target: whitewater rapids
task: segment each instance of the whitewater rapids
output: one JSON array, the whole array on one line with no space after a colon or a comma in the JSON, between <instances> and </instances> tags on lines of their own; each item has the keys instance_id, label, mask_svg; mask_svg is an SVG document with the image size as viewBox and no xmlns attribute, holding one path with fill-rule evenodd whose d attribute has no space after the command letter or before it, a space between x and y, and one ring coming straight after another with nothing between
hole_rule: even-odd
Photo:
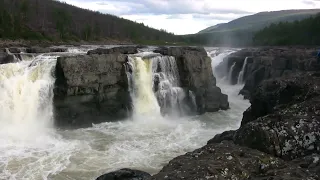
<instances>
[{"instance_id":1,"label":"whitewater rapids","mask_svg":"<svg viewBox=\"0 0 320 180\"><path fill-rule=\"evenodd\" d=\"M223 80L218 80L218 86L222 88L223 92L229 95L231 110L205 114L200 116L184 118L164 118L159 115L141 114L129 120L117 122L97 124L90 128L71 130L57 130L52 127L53 116L52 111L52 102L54 78L51 73L57 57L41 55L34 58L38 58L34 66L30 66L31 61L24 61L14 64L0 65L0 168L0 179L11 180L39 180L43 179L66 180L83 180L94 179L104 173L126 167L142 170L151 173L157 173L168 161L177 156L193 150L202 146L216 134L226 130L235 129L239 127L243 111L249 106L249 102L244 100L238 93L242 86L230 86L228 82ZM213 68L222 61L224 57L233 51L226 51L216 55L211 55ZM150 104L156 102L150 94L150 89L144 89L149 96ZM144 66L139 58L136 66ZM208 49L209 54L217 49ZM153 104L154 111L160 110ZM145 70L141 73L147 74L151 72ZM78 52L73 48L72 53ZM145 104L138 104L142 107Z\"/></svg>"}]
</instances>

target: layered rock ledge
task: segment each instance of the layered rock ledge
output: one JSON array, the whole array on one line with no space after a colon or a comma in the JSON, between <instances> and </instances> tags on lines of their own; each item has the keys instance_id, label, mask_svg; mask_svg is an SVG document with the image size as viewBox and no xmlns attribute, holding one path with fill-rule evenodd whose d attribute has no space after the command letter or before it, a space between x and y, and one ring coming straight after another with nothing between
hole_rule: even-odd
<instances>
[{"instance_id":1,"label":"layered rock ledge","mask_svg":"<svg viewBox=\"0 0 320 180\"><path fill-rule=\"evenodd\" d=\"M209 140L207 145L194 151L173 159L158 173L147 179L169 179L173 180L184 179L211 179L215 180L226 179L247 179L316 180L320 179L320 73L317 65L310 65L314 63L314 59L311 55L299 60L306 64L305 69L301 68L286 74L274 75L278 77L270 78L266 76L250 90L249 94L251 105L244 113L241 126L238 130L224 132L215 136L213 139ZM297 56L302 52L298 51L291 56ZM251 79L253 74L249 74L247 78ZM262 59L257 54L256 59ZM270 61L274 64L279 62ZM248 62L252 63L254 58ZM241 50L240 54L245 52ZM261 53L265 51L255 53Z\"/></svg>"},{"instance_id":2,"label":"layered rock ledge","mask_svg":"<svg viewBox=\"0 0 320 180\"><path fill-rule=\"evenodd\" d=\"M59 57L57 61L56 70L56 80L54 92L54 101L56 125L60 127L82 127L89 126L93 123L97 123L122 119L129 117L132 112L132 102L129 90L129 84L126 72L126 68L128 61L128 57L133 53L138 53L140 47L130 46L125 47L117 47L110 49L98 49L90 51L86 55L82 55L67 57ZM165 50L169 53L160 52L158 56L174 56L179 71L180 83L183 89L187 92L191 91L194 92L196 101L196 112L200 114L207 112L213 112L222 109L229 109L228 96L221 93L221 89L216 86L216 81L213 75L211 67L211 60L207 55L206 51L202 48L178 47L171 47L169 48L161 48L157 50ZM191 100L188 96L186 104L192 104Z\"/></svg>"}]
</instances>

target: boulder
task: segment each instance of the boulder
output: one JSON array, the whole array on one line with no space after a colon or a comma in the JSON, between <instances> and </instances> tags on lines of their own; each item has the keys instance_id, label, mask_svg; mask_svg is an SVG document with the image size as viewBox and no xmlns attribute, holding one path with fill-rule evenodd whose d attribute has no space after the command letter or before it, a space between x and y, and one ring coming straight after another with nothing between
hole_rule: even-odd
<instances>
[{"instance_id":1,"label":"boulder","mask_svg":"<svg viewBox=\"0 0 320 180\"><path fill-rule=\"evenodd\" d=\"M68 48L60 47L51 47L50 50L50 52L68 52Z\"/></svg>"},{"instance_id":2,"label":"boulder","mask_svg":"<svg viewBox=\"0 0 320 180\"><path fill-rule=\"evenodd\" d=\"M115 53L120 54L133 54L138 53L138 47L134 46L119 46L121 47L116 47L109 49L100 48L88 51L87 54L87 55L98 54L111 54Z\"/></svg>"},{"instance_id":3,"label":"boulder","mask_svg":"<svg viewBox=\"0 0 320 180\"><path fill-rule=\"evenodd\" d=\"M121 54L106 54L104 55L83 55L68 57L59 57L57 61L56 70L56 79L54 91L54 101L56 125L60 127L84 127L92 125L92 123L97 123L125 118L131 113L131 101L128 89L128 82L124 66L128 56Z\"/></svg>"},{"instance_id":4,"label":"boulder","mask_svg":"<svg viewBox=\"0 0 320 180\"><path fill-rule=\"evenodd\" d=\"M127 169L120 169L120 170L108 173L101 176L96 179L97 180L146 180L150 179L151 175L145 172L137 170Z\"/></svg>"},{"instance_id":5,"label":"boulder","mask_svg":"<svg viewBox=\"0 0 320 180\"><path fill-rule=\"evenodd\" d=\"M258 87L255 90L252 94L250 99L251 107L244 112L242 121L240 125L243 125L265 115L273 113L275 111L275 107L281 105L288 105L301 102L314 97L320 95L319 84L320 86L320 73L313 73L299 73L294 76L290 77L286 77L280 78L273 80L269 80L265 81Z\"/></svg>"},{"instance_id":6,"label":"boulder","mask_svg":"<svg viewBox=\"0 0 320 180\"><path fill-rule=\"evenodd\" d=\"M320 153L320 95L319 97L313 98L302 103L298 103L269 115L260 118L244 125L234 134L234 142L237 144L260 150L261 151L281 158L285 160L291 160L315 153Z\"/></svg>"},{"instance_id":7,"label":"boulder","mask_svg":"<svg viewBox=\"0 0 320 180\"><path fill-rule=\"evenodd\" d=\"M215 135L214 138L210 139L207 143L207 144L220 143L223 141L233 141L233 138L236 131L232 130L228 131L226 131L220 134Z\"/></svg>"},{"instance_id":8,"label":"boulder","mask_svg":"<svg viewBox=\"0 0 320 180\"><path fill-rule=\"evenodd\" d=\"M184 180L207 179L217 180L226 179L259 179L292 180L301 180L314 179L318 178L316 175L309 172L292 163L286 162L280 159L256 150L245 147L238 146L229 141L224 141L217 144L209 144L199 149L173 159L157 174L151 177L155 180L162 180L166 179L175 180L186 179Z\"/></svg>"},{"instance_id":9,"label":"boulder","mask_svg":"<svg viewBox=\"0 0 320 180\"><path fill-rule=\"evenodd\" d=\"M163 55L171 56L175 57L177 64L182 88L186 89L188 93L190 90L195 94L195 98L197 107L197 112L201 114L207 112L212 112L217 111L221 109L228 109L229 107L228 99L227 95L221 93L221 89L216 86L216 80L213 74L211 66L211 58L207 56L207 53L204 48L194 47L162 47L155 50L154 52L159 53Z\"/></svg>"}]
</instances>

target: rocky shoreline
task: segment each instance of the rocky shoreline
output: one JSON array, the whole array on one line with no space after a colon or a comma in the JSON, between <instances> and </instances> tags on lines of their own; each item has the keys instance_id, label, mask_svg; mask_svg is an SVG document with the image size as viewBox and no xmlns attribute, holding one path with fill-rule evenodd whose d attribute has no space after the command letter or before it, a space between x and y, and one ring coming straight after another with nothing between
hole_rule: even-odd
<instances>
[{"instance_id":1,"label":"rocky shoreline","mask_svg":"<svg viewBox=\"0 0 320 180\"><path fill-rule=\"evenodd\" d=\"M243 115L241 126L238 130L225 132L217 135L209 141L206 146L175 158L168 163L159 173L152 176L129 176L121 179L138 179L142 180L151 179L168 179L172 180L185 179L189 180L200 179L211 179L215 180L226 179L250 179L313 180L320 180L320 72L314 55L315 49L273 48L265 49L245 49L230 55L217 68L226 68L226 73L235 62L239 73L246 57L248 62L244 78L246 82L241 94L250 99L251 105ZM237 75L233 75L231 83L235 84ZM226 76L222 69L219 76ZM104 179L100 177L100 180L109 180L113 177Z\"/></svg>"}]
</instances>

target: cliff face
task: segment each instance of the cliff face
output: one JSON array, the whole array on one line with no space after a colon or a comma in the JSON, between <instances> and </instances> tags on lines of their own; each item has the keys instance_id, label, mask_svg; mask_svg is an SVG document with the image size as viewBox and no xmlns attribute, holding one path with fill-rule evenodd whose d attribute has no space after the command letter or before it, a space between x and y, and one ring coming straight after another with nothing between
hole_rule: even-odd
<instances>
[{"instance_id":1,"label":"cliff face","mask_svg":"<svg viewBox=\"0 0 320 180\"><path fill-rule=\"evenodd\" d=\"M126 118L131 114L132 109L128 78L126 74L128 55L138 52L138 47L120 47L109 49L100 49L89 51L86 55L66 57L60 57L57 61L56 72L55 103L56 124L60 126L75 127L88 126L95 123ZM186 92L186 96L181 105L185 106L189 106L193 105L191 98L187 92L191 91L194 93L196 102L196 113L212 112L229 108L228 97L221 93L221 89L216 86L216 80L212 73L211 64L211 60L203 48L191 48L174 47L161 49L161 54L165 56L174 56L176 62L180 79L180 86ZM166 111L165 107L160 107ZM188 109L195 109L191 107Z\"/></svg>"},{"instance_id":2,"label":"cliff face","mask_svg":"<svg viewBox=\"0 0 320 180\"><path fill-rule=\"evenodd\" d=\"M122 54L105 54L103 55L86 55L70 57L61 57L57 59L56 74L55 103L56 124L59 126L87 126L95 123L127 117L131 108L130 101L130 96L128 90L128 83L123 64L127 61L127 56Z\"/></svg>"},{"instance_id":3,"label":"cliff face","mask_svg":"<svg viewBox=\"0 0 320 180\"><path fill-rule=\"evenodd\" d=\"M218 111L220 108L225 110L229 108L228 98L227 95L221 93L221 89L216 86L216 80L213 74L211 66L211 59L207 56L207 52L202 48L197 48L183 47L185 48L177 47L173 47L169 48L161 48L155 51L160 53L164 55L174 56L177 62L182 87L195 93L197 108L198 113L211 112Z\"/></svg>"},{"instance_id":4,"label":"cliff face","mask_svg":"<svg viewBox=\"0 0 320 180\"><path fill-rule=\"evenodd\" d=\"M236 84L239 73L245 61L246 57L248 57L247 64L245 69L244 76L245 85L243 89L240 93L249 99L250 95L259 84L265 80L270 79L278 78L283 76L287 76L298 72L311 71L316 71L320 70L320 64L317 64L316 59L317 48L297 47L280 47L278 48L264 48L244 49L232 54L224 59L224 60L220 65L215 68L219 76L226 76L230 70L232 65L235 64L230 81L232 84Z\"/></svg>"}]
</instances>

